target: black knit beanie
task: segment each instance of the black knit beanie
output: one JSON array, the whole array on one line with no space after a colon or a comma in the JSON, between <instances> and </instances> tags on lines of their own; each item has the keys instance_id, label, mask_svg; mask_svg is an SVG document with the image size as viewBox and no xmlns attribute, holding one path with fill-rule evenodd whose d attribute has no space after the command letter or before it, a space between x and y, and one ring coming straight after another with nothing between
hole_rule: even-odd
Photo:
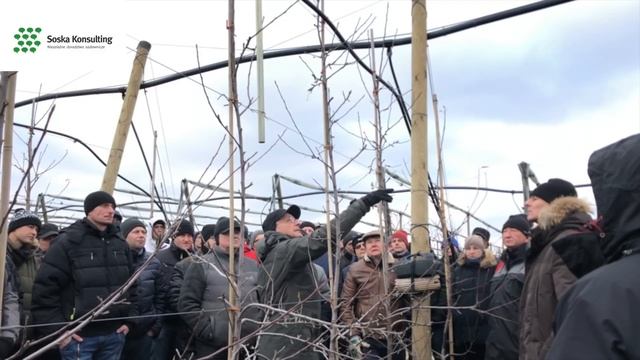
<instances>
[{"instance_id":1,"label":"black knit beanie","mask_svg":"<svg viewBox=\"0 0 640 360\"><path fill-rule=\"evenodd\" d=\"M42 226L41 221L35 213L21 209L15 211L15 214L8 226L8 234L19 228L23 226L31 225L35 225L39 230Z\"/></svg>"},{"instance_id":2,"label":"black knit beanie","mask_svg":"<svg viewBox=\"0 0 640 360\"><path fill-rule=\"evenodd\" d=\"M548 203L550 203L557 198L565 196L577 197L577 193L575 187L569 182L562 179L556 178L551 178L548 182L541 184L529 194L531 197L535 196L542 199Z\"/></svg>"},{"instance_id":3,"label":"black knit beanie","mask_svg":"<svg viewBox=\"0 0 640 360\"><path fill-rule=\"evenodd\" d=\"M85 198L84 203L84 208L85 214L87 214L100 205L108 203L112 204L115 208L116 204L115 200L109 193L102 191L97 191L92 193L91 193Z\"/></svg>"},{"instance_id":4,"label":"black knit beanie","mask_svg":"<svg viewBox=\"0 0 640 360\"><path fill-rule=\"evenodd\" d=\"M512 228L521 231L525 235L530 235L530 224L527 220L526 215L522 214L517 214L515 215L511 215L504 224L502 228L502 232L506 228Z\"/></svg>"},{"instance_id":5,"label":"black knit beanie","mask_svg":"<svg viewBox=\"0 0 640 360\"><path fill-rule=\"evenodd\" d=\"M206 241L210 239L210 238L214 236L215 228L216 230L216 225L214 224L208 224L204 226L201 231L201 234L205 242Z\"/></svg>"},{"instance_id":6,"label":"black knit beanie","mask_svg":"<svg viewBox=\"0 0 640 360\"><path fill-rule=\"evenodd\" d=\"M179 224L175 232L174 231L174 236L184 235L185 234L190 234L193 238L195 232L193 224L189 221L185 219L182 219Z\"/></svg>"}]
</instances>

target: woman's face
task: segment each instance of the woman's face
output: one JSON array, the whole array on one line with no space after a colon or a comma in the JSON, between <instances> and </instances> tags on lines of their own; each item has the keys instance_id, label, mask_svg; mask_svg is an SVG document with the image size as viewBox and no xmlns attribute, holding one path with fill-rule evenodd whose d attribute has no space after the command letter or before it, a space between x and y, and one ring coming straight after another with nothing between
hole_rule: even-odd
<instances>
[{"instance_id":1,"label":"woman's face","mask_svg":"<svg viewBox=\"0 0 640 360\"><path fill-rule=\"evenodd\" d=\"M482 257L483 251L484 249L474 244L465 247L464 251L467 258L472 259L478 259Z\"/></svg>"}]
</instances>

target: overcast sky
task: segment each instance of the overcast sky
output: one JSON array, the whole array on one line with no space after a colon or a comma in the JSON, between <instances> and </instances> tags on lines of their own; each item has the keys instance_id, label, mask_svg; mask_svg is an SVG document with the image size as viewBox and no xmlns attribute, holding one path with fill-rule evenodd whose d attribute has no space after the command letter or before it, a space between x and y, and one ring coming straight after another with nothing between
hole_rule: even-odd
<instances>
[{"instance_id":1,"label":"overcast sky","mask_svg":"<svg viewBox=\"0 0 640 360\"><path fill-rule=\"evenodd\" d=\"M519 190L522 186L517 164L526 160L541 181L557 176L578 184L589 183L586 163L591 152L612 142L640 131L640 2L633 0L573 2L429 41L433 86L440 102L440 119L445 122L444 155L447 184ZM227 59L226 1L116 1L93 3L75 1L6 3L14 16L0 23L0 70L18 70L17 102L43 93L126 85L137 41L146 40L152 44L144 80L149 80L197 67L196 43L202 65ZM265 61L267 143L258 145L254 104L242 117L247 154L260 158L248 171L249 193L269 197L273 173L324 185L323 163L300 153L310 153L296 130L278 93L278 86L292 117L315 153L320 153L323 139L320 89L312 85L321 68L315 55L302 55ZM225 134L209 107L199 77L191 77L140 92L133 120L149 159L152 153L154 128L159 134L158 182L170 197L179 197L181 179L204 180L218 186L229 173L224 164L228 155L226 140L209 170L205 170ZM350 91L349 99L338 112L340 120L334 128L335 157L338 168L355 156L362 143L359 133L372 137L371 78L356 66L350 56L338 51L329 57L339 64L331 68L330 90L334 112ZM77 137L89 145L106 161L122 103L121 95L99 95L57 100L50 128ZM60 164L41 178L35 191L80 198L100 187L104 167L82 146L62 137L46 135L44 164L66 155ZM366 40L369 28L377 38L410 35L410 1L360 1L328 0L325 11L350 39ZM314 14L300 2L266 0L263 11L266 22L275 21L264 31L266 50L318 44ZM522 195L451 190L447 192L448 200L499 228L508 216L521 210ZM390 170L410 179L410 141L396 104L387 90L381 92L383 122L390 125L384 159ZM429 30L525 4L517 1L427 1ZM370 145L337 176L340 189L368 192L376 182L371 166L374 155ZM150 181L135 139L130 131L120 173L148 190ZM103 49L48 49L45 36L111 36L114 42ZM222 69L202 75L214 108L227 123L226 102L219 94L227 94L227 69ZM237 54L255 30L254 1L236 1ZM20 27L42 27L42 44L35 53L13 54L14 35ZM408 45L393 49L393 61L406 102L410 100L411 53ZM255 95L255 69L243 64L238 78L241 100L246 106ZM434 118L429 102L429 168L435 179L436 169ZM325 206L322 195L290 200L319 210ZM376 64L383 63L383 78L393 82L384 50L375 51ZM449 208L452 226L467 234L463 214ZM27 124L32 114L30 105L15 110L15 123ZM397 194L392 207L409 213L409 194ZM15 129L15 156L21 157L26 130ZM293 195L310 190L283 182L283 195ZM248 201L249 209L260 212L269 209L263 201ZM196 213L215 217L225 215L226 211L200 208ZM44 116L52 101L38 103L37 118ZM116 192L119 204L141 198ZM303 212L303 219L324 221L320 213ZM408 219L394 217L395 226L408 227ZM592 200L591 188L583 188L578 195ZM12 192L21 176L14 168ZM246 220L259 224L261 217L251 214ZM368 50L357 52L368 63ZM391 179L388 186L407 189ZM133 189L119 180L116 188ZM149 216L124 210L126 216ZM371 214L366 220L376 223L378 214ZM227 207L228 200L209 203ZM336 40L327 28L328 41ZM437 215L431 210L430 217L434 223Z\"/></svg>"}]
</instances>

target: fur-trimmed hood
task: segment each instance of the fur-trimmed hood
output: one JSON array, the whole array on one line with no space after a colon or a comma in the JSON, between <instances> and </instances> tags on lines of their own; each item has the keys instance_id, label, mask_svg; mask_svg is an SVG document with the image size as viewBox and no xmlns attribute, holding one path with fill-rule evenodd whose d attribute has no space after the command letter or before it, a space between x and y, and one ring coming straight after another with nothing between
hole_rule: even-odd
<instances>
[{"instance_id":1,"label":"fur-trimmed hood","mask_svg":"<svg viewBox=\"0 0 640 360\"><path fill-rule=\"evenodd\" d=\"M494 253L489 249L487 248L488 249L484 249L484 252L483 257L480 263L480 267L483 268L489 268L497 265L498 261L497 260ZM457 261L458 265L462 266L466 263L467 259L466 255L463 250Z\"/></svg>"},{"instance_id":2,"label":"fur-trimmed hood","mask_svg":"<svg viewBox=\"0 0 640 360\"><path fill-rule=\"evenodd\" d=\"M585 201L576 197L561 197L552 201L549 206L542 209L538 217L538 224L542 230L548 230L558 225L570 215L577 213L589 214L591 211L591 206Z\"/></svg>"}]
</instances>

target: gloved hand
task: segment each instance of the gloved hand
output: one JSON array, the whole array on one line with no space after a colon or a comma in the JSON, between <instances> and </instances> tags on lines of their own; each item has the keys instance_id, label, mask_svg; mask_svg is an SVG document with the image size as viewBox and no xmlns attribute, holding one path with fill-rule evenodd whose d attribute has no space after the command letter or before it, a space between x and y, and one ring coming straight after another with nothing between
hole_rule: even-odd
<instances>
[{"instance_id":1,"label":"gloved hand","mask_svg":"<svg viewBox=\"0 0 640 360\"><path fill-rule=\"evenodd\" d=\"M348 349L350 356L354 359L361 359L363 354L362 351L362 341L361 337L356 335L357 336L352 336L350 340Z\"/></svg>"},{"instance_id":2,"label":"gloved hand","mask_svg":"<svg viewBox=\"0 0 640 360\"><path fill-rule=\"evenodd\" d=\"M8 357L13 353L13 344L9 339L5 338L0 338L0 359L4 359Z\"/></svg>"},{"instance_id":3,"label":"gloved hand","mask_svg":"<svg viewBox=\"0 0 640 360\"><path fill-rule=\"evenodd\" d=\"M381 190L376 190L369 193L360 199L368 206L371 207L381 201L391 202L394 199L388 194L393 193L394 189L379 189Z\"/></svg>"}]
</instances>

